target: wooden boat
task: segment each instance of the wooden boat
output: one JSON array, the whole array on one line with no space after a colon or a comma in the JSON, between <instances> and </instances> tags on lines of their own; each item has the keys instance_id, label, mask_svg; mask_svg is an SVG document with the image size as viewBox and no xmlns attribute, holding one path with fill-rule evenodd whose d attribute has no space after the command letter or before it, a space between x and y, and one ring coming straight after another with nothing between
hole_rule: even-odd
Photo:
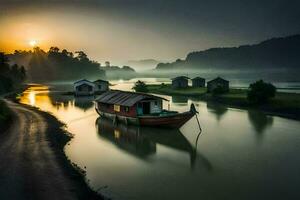
<instances>
[{"instance_id":1,"label":"wooden boat","mask_svg":"<svg viewBox=\"0 0 300 200\"><path fill-rule=\"evenodd\" d=\"M164 98L148 94L122 91L116 90L112 90L106 92L102 94L97 98L95 102L96 106L96 110L99 115L110 119L114 121L114 123L120 122L122 123L143 126L166 127L175 128L179 128L195 115L197 112L195 108L194 104L191 104L190 110L182 113L179 113L175 111L170 111L162 109L162 101L164 100L169 101Z\"/></svg>"}]
</instances>

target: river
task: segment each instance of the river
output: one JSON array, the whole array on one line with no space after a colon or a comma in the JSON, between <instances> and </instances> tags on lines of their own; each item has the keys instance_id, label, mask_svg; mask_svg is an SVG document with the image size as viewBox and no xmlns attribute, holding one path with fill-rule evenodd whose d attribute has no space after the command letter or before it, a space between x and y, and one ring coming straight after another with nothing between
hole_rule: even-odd
<instances>
[{"instance_id":1,"label":"river","mask_svg":"<svg viewBox=\"0 0 300 200\"><path fill-rule=\"evenodd\" d=\"M195 116L178 130L164 129L157 129L120 125L115 126L109 121L98 118L93 105L93 97L87 98L76 98L72 96L62 95L59 91L70 90L71 85L56 84L51 86L39 85L33 85L24 92L20 100L23 103L35 106L54 115L67 125L67 130L75 136L65 148L66 153L70 160L86 171L86 178L90 186L94 189L113 199L132 200L139 199L151 200L156 199L252 199L300 199L300 177L299 173L300 165L300 125L299 121L265 115L260 112L229 108L215 104L208 104L193 98L162 96L171 101L164 103L164 107L181 112L188 110L191 103L195 104L203 131L199 136L199 129ZM117 89L128 90L132 87L134 80L127 81L113 81L112 88Z\"/></svg>"}]
</instances>

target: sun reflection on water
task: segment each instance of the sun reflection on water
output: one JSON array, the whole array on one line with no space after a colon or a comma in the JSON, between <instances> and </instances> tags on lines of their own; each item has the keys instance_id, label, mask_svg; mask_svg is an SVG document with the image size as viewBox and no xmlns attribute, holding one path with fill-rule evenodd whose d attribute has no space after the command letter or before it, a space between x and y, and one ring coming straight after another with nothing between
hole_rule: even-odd
<instances>
[{"instance_id":1,"label":"sun reflection on water","mask_svg":"<svg viewBox=\"0 0 300 200\"><path fill-rule=\"evenodd\" d=\"M36 95L34 91L30 91L28 97L29 103L31 106L35 106L35 95Z\"/></svg>"},{"instance_id":2,"label":"sun reflection on water","mask_svg":"<svg viewBox=\"0 0 300 200\"><path fill-rule=\"evenodd\" d=\"M21 104L22 103L28 104L32 106L37 106L37 98L38 98L37 94L42 93L49 93L49 88L46 86L38 85L34 85L30 87L25 91L24 91L22 96L20 100Z\"/></svg>"}]
</instances>

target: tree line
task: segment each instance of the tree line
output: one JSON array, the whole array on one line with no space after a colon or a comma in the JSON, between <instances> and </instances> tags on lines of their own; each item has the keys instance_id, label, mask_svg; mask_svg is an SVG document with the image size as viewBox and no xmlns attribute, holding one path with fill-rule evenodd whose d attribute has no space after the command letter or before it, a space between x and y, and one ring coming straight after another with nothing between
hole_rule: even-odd
<instances>
[{"instance_id":1,"label":"tree line","mask_svg":"<svg viewBox=\"0 0 300 200\"><path fill-rule=\"evenodd\" d=\"M24 67L25 66L20 66L16 64L10 65L9 62L9 58L2 52L0 52L0 94L4 93L9 92L16 88L22 84L26 77L26 71Z\"/></svg>"},{"instance_id":2,"label":"tree line","mask_svg":"<svg viewBox=\"0 0 300 200\"><path fill-rule=\"evenodd\" d=\"M65 49L61 50L57 47L51 47L47 52L38 47L34 47L33 51L15 51L11 56L14 62L25 63L28 73L28 77L30 81L40 82L43 81L57 81L72 80L79 79L87 77L96 78L105 78L105 71L100 68L100 63L90 60L85 52L81 51L71 52Z\"/></svg>"}]
</instances>

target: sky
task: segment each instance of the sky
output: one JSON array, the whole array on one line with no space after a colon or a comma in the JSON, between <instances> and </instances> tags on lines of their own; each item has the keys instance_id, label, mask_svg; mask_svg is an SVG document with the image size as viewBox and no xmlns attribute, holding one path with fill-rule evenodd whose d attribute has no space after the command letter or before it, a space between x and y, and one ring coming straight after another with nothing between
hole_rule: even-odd
<instances>
[{"instance_id":1,"label":"sky","mask_svg":"<svg viewBox=\"0 0 300 200\"><path fill-rule=\"evenodd\" d=\"M113 64L127 63L126 61L152 58L162 61L170 61L180 58L185 58L188 53L214 47L228 47L256 43L269 38L286 36L300 33L300 0L188 0L87 0L83 1L75 0L37 0L33 1L23 0L0 0L0 51L12 52L16 49L32 49L31 43L36 42L36 45L46 50L51 46L55 46L72 51L82 50L86 52L91 59L101 62L108 60Z\"/></svg>"}]
</instances>

